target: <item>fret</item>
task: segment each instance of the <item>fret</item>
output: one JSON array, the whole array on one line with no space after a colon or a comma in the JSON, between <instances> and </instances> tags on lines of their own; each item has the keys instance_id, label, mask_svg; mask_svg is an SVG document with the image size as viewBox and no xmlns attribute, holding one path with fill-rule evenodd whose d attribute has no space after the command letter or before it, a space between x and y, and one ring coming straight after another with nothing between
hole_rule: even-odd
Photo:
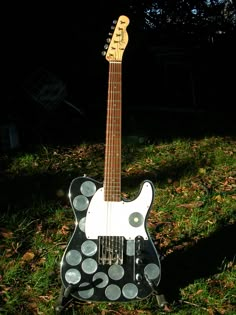
<instances>
[{"instance_id":1,"label":"fret","mask_svg":"<svg viewBox=\"0 0 236 315\"><path fill-rule=\"evenodd\" d=\"M120 108L113 107L115 108L108 108L108 111L112 111L110 112L114 111L117 112L115 111L120 111ZM115 105L117 104L112 104ZM110 119L112 119L111 117Z\"/></svg>"},{"instance_id":2,"label":"fret","mask_svg":"<svg viewBox=\"0 0 236 315\"><path fill-rule=\"evenodd\" d=\"M109 178L109 181L116 182L119 182L119 180L117 181L115 178L116 175L120 175L118 171L114 172L111 173L111 171L106 173L107 175L107 181Z\"/></svg>"},{"instance_id":3,"label":"fret","mask_svg":"<svg viewBox=\"0 0 236 315\"><path fill-rule=\"evenodd\" d=\"M115 126L111 126L111 128L109 132L110 132L109 136L111 141L112 138L113 140L114 142L114 140L119 141L119 137L116 136L118 135L120 135L120 131L119 127ZM116 139L114 139L114 137L115 135L116 137Z\"/></svg>"}]
</instances>

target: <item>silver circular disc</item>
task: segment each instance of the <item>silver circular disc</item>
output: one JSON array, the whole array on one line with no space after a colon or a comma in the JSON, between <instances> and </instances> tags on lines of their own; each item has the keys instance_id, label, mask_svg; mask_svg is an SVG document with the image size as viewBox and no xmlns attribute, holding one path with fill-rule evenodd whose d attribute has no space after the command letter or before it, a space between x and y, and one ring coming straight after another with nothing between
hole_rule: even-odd
<instances>
[{"instance_id":1,"label":"silver circular disc","mask_svg":"<svg viewBox=\"0 0 236 315\"><path fill-rule=\"evenodd\" d=\"M87 256L93 256L97 251L97 245L94 241L90 240L86 240L86 241L82 243L81 248L82 253Z\"/></svg>"},{"instance_id":2,"label":"silver circular disc","mask_svg":"<svg viewBox=\"0 0 236 315\"><path fill-rule=\"evenodd\" d=\"M96 285L97 288L104 288L106 285L107 287L107 285L109 281L109 279L106 273L102 272L97 272L95 275L94 273L93 280L94 281L98 279L101 279L102 280L100 284Z\"/></svg>"},{"instance_id":3,"label":"silver circular disc","mask_svg":"<svg viewBox=\"0 0 236 315\"><path fill-rule=\"evenodd\" d=\"M65 258L67 263L71 265L71 266L75 266L77 265L81 262L82 258L82 257L79 251L75 250L71 250L69 251L68 251Z\"/></svg>"},{"instance_id":4,"label":"silver circular disc","mask_svg":"<svg viewBox=\"0 0 236 315\"><path fill-rule=\"evenodd\" d=\"M149 278L147 279L153 280L157 278L160 274L160 270L159 266L153 263L151 263L147 265L144 269L144 274Z\"/></svg>"},{"instance_id":5,"label":"silver circular disc","mask_svg":"<svg viewBox=\"0 0 236 315\"><path fill-rule=\"evenodd\" d=\"M85 273L90 274L94 273L97 269L97 264L96 260L95 260L91 258L86 258L82 263L82 269Z\"/></svg>"},{"instance_id":6,"label":"silver circular disc","mask_svg":"<svg viewBox=\"0 0 236 315\"><path fill-rule=\"evenodd\" d=\"M144 218L142 214L138 212L135 212L131 213L129 217L129 221L130 225L134 227L138 227L142 225L144 221Z\"/></svg>"},{"instance_id":7,"label":"silver circular disc","mask_svg":"<svg viewBox=\"0 0 236 315\"><path fill-rule=\"evenodd\" d=\"M83 211L86 210L89 204L89 202L88 198L83 195L79 195L75 197L73 201L73 205L75 209L79 211Z\"/></svg>"},{"instance_id":8,"label":"silver circular disc","mask_svg":"<svg viewBox=\"0 0 236 315\"><path fill-rule=\"evenodd\" d=\"M78 293L80 297L84 299L88 299L92 297L94 293L94 288L90 288L86 290L79 290ZM83 283L81 283L79 287L83 287L89 285L89 283L85 282Z\"/></svg>"},{"instance_id":9,"label":"silver circular disc","mask_svg":"<svg viewBox=\"0 0 236 315\"><path fill-rule=\"evenodd\" d=\"M85 232L85 229L86 217L84 217L80 219L79 222L79 227L82 232Z\"/></svg>"},{"instance_id":10,"label":"silver circular disc","mask_svg":"<svg viewBox=\"0 0 236 315\"><path fill-rule=\"evenodd\" d=\"M65 280L70 284L76 284L81 280L81 276L80 272L76 269L74 268L70 268L72 269L68 269L65 274Z\"/></svg>"},{"instance_id":11,"label":"silver circular disc","mask_svg":"<svg viewBox=\"0 0 236 315\"><path fill-rule=\"evenodd\" d=\"M91 181L87 181L83 182L83 183L80 188L82 194L88 197L90 197L94 195L96 191L96 185Z\"/></svg>"},{"instance_id":12,"label":"silver circular disc","mask_svg":"<svg viewBox=\"0 0 236 315\"><path fill-rule=\"evenodd\" d=\"M111 265L108 270L108 274L111 279L116 280L120 280L124 275L124 269L121 265L117 265L113 264L115 265Z\"/></svg>"},{"instance_id":13,"label":"silver circular disc","mask_svg":"<svg viewBox=\"0 0 236 315\"><path fill-rule=\"evenodd\" d=\"M138 292L138 288L135 284L131 283L128 283L124 285L122 289L122 292L125 298L129 299L133 299L137 296Z\"/></svg>"},{"instance_id":14,"label":"silver circular disc","mask_svg":"<svg viewBox=\"0 0 236 315\"><path fill-rule=\"evenodd\" d=\"M119 299L119 298L121 294L121 290L119 286L114 284L112 284L108 286L105 290L105 295L109 300L114 301L118 299Z\"/></svg>"}]
</instances>

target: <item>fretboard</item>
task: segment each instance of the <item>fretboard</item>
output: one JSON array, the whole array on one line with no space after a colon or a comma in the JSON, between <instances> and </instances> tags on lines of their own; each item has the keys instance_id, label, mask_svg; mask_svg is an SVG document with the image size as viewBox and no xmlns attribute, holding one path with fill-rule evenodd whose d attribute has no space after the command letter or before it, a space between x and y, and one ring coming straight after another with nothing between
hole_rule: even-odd
<instances>
[{"instance_id":1,"label":"fretboard","mask_svg":"<svg viewBox=\"0 0 236 315\"><path fill-rule=\"evenodd\" d=\"M121 96L121 67L121 62L110 62L109 65L108 95L107 104L106 134L105 164L104 175L104 186L105 196L104 194L105 201L121 201L121 128L122 107Z\"/></svg>"}]
</instances>

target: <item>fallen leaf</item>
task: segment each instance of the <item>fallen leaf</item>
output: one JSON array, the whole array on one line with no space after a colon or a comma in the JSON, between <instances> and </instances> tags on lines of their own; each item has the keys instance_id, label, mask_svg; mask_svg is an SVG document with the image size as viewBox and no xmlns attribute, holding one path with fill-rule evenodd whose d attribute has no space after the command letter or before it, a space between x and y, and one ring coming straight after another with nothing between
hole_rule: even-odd
<instances>
[{"instance_id":1,"label":"fallen leaf","mask_svg":"<svg viewBox=\"0 0 236 315\"><path fill-rule=\"evenodd\" d=\"M213 199L214 201L215 199L218 203L222 203L224 199L223 198L221 195L216 195L218 196L214 196Z\"/></svg>"},{"instance_id":2,"label":"fallen leaf","mask_svg":"<svg viewBox=\"0 0 236 315\"><path fill-rule=\"evenodd\" d=\"M206 174L206 169L204 168L199 168L199 171L198 169L199 174L203 174L202 175Z\"/></svg>"},{"instance_id":3,"label":"fallen leaf","mask_svg":"<svg viewBox=\"0 0 236 315\"><path fill-rule=\"evenodd\" d=\"M40 258L40 260L38 261L38 265L41 265L45 263L46 262L46 258L44 257Z\"/></svg>"},{"instance_id":4,"label":"fallen leaf","mask_svg":"<svg viewBox=\"0 0 236 315\"><path fill-rule=\"evenodd\" d=\"M4 257L5 256L7 258L8 258L14 255L15 254L13 250L12 252L12 249L8 249L10 248L6 249Z\"/></svg>"},{"instance_id":5,"label":"fallen leaf","mask_svg":"<svg viewBox=\"0 0 236 315\"><path fill-rule=\"evenodd\" d=\"M22 258L23 261L30 261L34 258L35 254L33 252L29 251L25 253Z\"/></svg>"},{"instance_id":6,"label":"fallen leaf","mask_svg":"<svg viewBox=\"0 0 236 315\"><path fill-rule=\"evenodd\" d=\"M13 232L8 230L4 228L0 228L0 234L5 238L12 238L13 236Z\"/></svg>"},{"instance_id":7,"label":"fallen leaf","mask_svg":"<svg viewBox=\"0 0 236 315\"><path fill-rule=\"evenodd\" d=\"M59 232L59 234L66 235L68 234L70 230L68 226L65 225L64 224Z\"/></svg>"}]
</instances>

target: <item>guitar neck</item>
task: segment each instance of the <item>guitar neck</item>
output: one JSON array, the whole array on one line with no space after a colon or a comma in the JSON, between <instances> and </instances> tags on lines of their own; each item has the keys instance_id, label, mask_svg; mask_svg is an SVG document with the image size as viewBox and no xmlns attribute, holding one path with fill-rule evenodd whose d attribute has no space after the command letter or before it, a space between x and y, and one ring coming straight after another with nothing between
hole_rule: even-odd
<instances>
[{"instance_id":1,"label":"guitar neck","mask_svg":"<svg viewBox=\"0 0 236 315\"><path fill-rule=\"evenodd\" d=\"M109 69L108 92L107 108L106 131L106 141L105 158L104 181L104 191L105 201L120 201L121 197L121 135L122 129L121 125L122 113L121 88L121 84L122 68L120 60L119 62L109 62Z\"/></svg>"}]
</instances>

